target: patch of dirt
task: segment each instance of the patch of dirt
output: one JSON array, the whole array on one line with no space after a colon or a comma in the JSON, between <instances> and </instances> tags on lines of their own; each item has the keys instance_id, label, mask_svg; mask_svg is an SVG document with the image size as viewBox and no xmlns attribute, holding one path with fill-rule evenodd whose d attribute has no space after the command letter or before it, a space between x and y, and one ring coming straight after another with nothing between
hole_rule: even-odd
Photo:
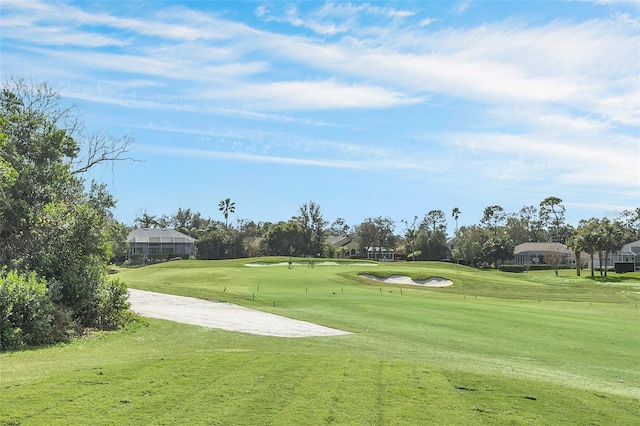
<instances>
[{"instance_id":1,"label":"patch of dirt","mask_svg":"<svg viewBox=\"0 0 640 426\"><path fill-rule=\"evenodd\" d=\"M351 333L303 321L297 320L228 303L207 301L202 299L158 293L133 289L129 289L129 300L131 304L131 310L144 317L174 321L200 326L259 335L282 337L310 337L345 335Z\"/></svg>"}]
</instances>

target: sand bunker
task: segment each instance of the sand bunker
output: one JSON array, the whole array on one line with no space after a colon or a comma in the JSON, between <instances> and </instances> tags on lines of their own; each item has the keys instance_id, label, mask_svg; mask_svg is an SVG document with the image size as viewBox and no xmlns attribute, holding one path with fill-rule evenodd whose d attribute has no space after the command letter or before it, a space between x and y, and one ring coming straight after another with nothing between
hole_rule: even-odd
<instances>
[{"instance_id":1,"label":"sand bunker","mask_svg":"<svg viewBox=\"0 0 640 426\"><path fill-rule=\"evenodd\" d=\"M389 284L401 284L414 285L434 287L444 287L452 285L454 283L452 281L441 278L431 278L427 280L414 280L407 276L399 275L392 275L387 278L381 278L368 274L361 274L360 277L366 278L372 280Z\"/></svg>"},{"instance_id":2,"label":"sand bunker","mask_svg":"<svg viewBox=\"0 0 640 426\"><path fill-rule=\"evenodd\" d=\"M284 317L228 303L208 301L201 299L144 291L129 288L129 300L131 304L131 310L144 317L174 321L195 325L226 330L267 336L288 337L306 337L343 335L352 333L307 322Z\"/></svg>"}]
</instances>

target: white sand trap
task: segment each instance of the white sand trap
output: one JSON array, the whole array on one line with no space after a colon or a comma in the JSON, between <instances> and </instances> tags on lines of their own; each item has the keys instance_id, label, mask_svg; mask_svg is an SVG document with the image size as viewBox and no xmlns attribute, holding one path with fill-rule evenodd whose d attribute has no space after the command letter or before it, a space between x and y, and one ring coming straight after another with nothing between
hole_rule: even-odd
<instances>
[{"instance_id":1,"label":"white sand trap","mask_svg":"<svg viewBox=\"0 0 640 426\"><path fill-rule=\"evenodd\" d=\"M129 289L129 300L131 304L131 310L144 317L174 321L195 325L226 330L267 336L288 337L307 337L345 335L351 333L303 321L288 318L224 302L215 302L194 298L145 291L133 289Z\"/></svg>"},{"instance_id":2,"label":"white sand trap","mask_svg":"<svg viewBox=\"0 0 640 426\"><path fill-rule=\"evenodd\" d=\"M368 274L362 274L361 277L376 281L385 283L390 284L401 284L414 285L434 287L444 287L452 285L454 283L452 281L440 278L431 278L427 280L414 280L407 276L399 275L392 275L387 278L381 278Z\"/></svg>"}]
</instances>

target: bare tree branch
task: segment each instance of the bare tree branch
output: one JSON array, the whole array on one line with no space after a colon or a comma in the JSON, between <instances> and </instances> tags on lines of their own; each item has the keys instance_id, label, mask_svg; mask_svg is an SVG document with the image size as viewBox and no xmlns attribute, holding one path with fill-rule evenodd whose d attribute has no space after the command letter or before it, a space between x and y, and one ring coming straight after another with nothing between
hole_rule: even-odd
<instances>
[{"instance_id":1,"label":"bare tree branch","mask_svg":"<svg viewBox=\"0 0 640 426\"><path fill-rule=\"evenodd\" d=\"M88 137L81 141L82 144L79 157L72 161L73 167L72 174L79 174L87 171L98 164L117 161L126 161L124 160L136 161L134 158L127 155L133 143L133 138L127 136L117 139L103 133L98 133Z\"/></svg>"}]
</instances>

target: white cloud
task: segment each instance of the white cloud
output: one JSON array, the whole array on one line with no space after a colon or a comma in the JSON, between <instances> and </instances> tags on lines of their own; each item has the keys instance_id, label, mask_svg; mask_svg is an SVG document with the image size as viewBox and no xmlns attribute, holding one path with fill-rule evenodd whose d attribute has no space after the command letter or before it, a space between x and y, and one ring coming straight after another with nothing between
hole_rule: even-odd
<instances>
[{"instance_id":1,"label":"white cloud","mask_svg":"<svg viewBox=\"0 0 640 426\"><path fill-rule=\"evenodd\" d=\"M365 108L378 108L412 104L420 102L421 98L411 98L398 91L391 91L380 87L361 85L345 85L333 80L323 80L321 81L285 81L260 84L246 84L230 89L214 90L209 92L209 96L227 99L241 99L262 109L288 110L309 109L315 110L332 109Z\"/></svg>"},{"instance_id":2,"label":"white cloud","mask_svg":"<svg viewBox=\"0 0 640 426\"><path fill-rule=\"evenodd\" d=\"M467 11L470 5L470 1L466 0L467 1L462 1L458 3L452 8L452 12L458 14L462 14Z\"/></svg>"},{"instance_id":3,"label":"white cloud","mask_svg":"<svg viewBox=\"0 0 640 426\"><path fill-rule=\"evenodd\" d=\"M620 136L605 143L601 140L586 141L581 138L571 139L569 131L564 137L541 134L473 133L452 133L439 136L450 145L460 148L458 153L486 159L493 159L491 166L486 168L485 172L493 175L508 166L510 161L517 161L518 166L511 169L512 177L519 176L519 180L541 181L552 179L565 185L615 185L619 190L637 188L640 172L638 166L640 139Z\"/></svg>"},{"instance_id":4,"label":"white cloud","mask_svg":"<svg viewBox=\"0 0 640 426\"><path fill-rule=\"evenodd\" d=\"M439 19L435 18L426 18L422 20L418 23L419 28L420 27L425 27L430 25L435 22L439 21Z\"/></svg>"}]
</instances>

